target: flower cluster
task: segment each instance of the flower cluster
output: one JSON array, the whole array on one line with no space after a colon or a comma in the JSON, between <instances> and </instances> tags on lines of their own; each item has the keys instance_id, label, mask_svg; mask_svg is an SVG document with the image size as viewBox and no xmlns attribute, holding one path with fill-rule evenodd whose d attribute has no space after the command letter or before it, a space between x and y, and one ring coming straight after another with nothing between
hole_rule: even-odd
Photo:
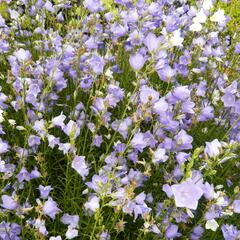
<instances>
[{"instance_id":1,"label":"flower cluster","mask_svg":"<svg viewBox=\"0 0 240 240\"><path fill-rule=\"evenodd\" d=\"M176 0L87 0L81 1L19 0L1 0L0 5L0 174L1 181L0 210L0 238L4 240L45 239L55 240L68 239L166 239L210 239L214 236L228 240L240 239L240 226L237 220L240 209L239 176L240 136L240 88L239 79L240 35L233 32L227 25L233 21L224 9L228 9L228 1L200 0L196 1Z\"/></svg>"}]
</instances>

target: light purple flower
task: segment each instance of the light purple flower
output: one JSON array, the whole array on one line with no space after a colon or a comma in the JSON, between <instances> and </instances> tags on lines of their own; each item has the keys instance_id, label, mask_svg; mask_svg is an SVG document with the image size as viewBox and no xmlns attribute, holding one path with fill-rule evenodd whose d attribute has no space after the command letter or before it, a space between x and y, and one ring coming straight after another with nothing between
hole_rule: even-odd
<instances>
[{"instance_id":1,"label":"light purple flower","mask_svg":"<svg viewBox=\"0 0 240 240\"><path fill-rule=\"evenodd\" d=\"M225 92L224 96L221 98L222 102L223 102L225 107L230 107L234 106L235 102L235 98L234 94L233 94L230 92Z\"/></svg>"},{"instance_id":2,"label":"light purple flower","mask_svg":"<svg viewBox=\"0 0 240 240\"><path fill-rule=\"evenodd\" d=\"M100 147L103 141L103 139L101 135L98 135L96 134L93 140L93 143L92 144L97 147Z\"/></svg>"},{"instance_id":3,"label":"light purple flower","mask_svg":"<svg viewBox=\"0 0 240 240\"><path fill-rule=\"evenodd\" d=\"M138 52L135 54L130 56L130 57L129 61L132 68L136 71L140 70L144 65L146 60L145 61L145 57L140 53Z\"/></svg>"},{"instance_id":4,"label":"light purple flower","mask_svg":"<svg viewBox=\"0 0 240 240\"><path fill-rule=\"evenodd\" d=\"M234 53L239 54L240 54L240 42L238 42L235 46L235 48Z\"/></svg>"},{"instance_id":5,"label":"light purple flower","mask_svg":"<svg viewBox=\"0 0 240 240\"><path fill-rule=\"evenodd\" d=\"M103 8L100 0L84 0L83 4L85 8L86 8L91 12L97 12L102 10Z\"/></svg>"},{"instance_id":6,"label":"light purple flower","mask_svg":"<svg viewBox=\"0 0 240 240\"><path fill-rule=\"evenodd\" d=\"M168 184L164 184L162 188L162 190L166 193L169 198L172 198L173 194L171 186Z\"/></svg>"},{"instance_id":7,"label":"light purple flower","mask_svg":"<svg viewBox=\"0 0 240 240\"><path fill-rule=\"evenodd\" d=\"M100 206L99 201L100 201L98 197L96 196L92 196L94 197L89 197L88 202L85 203L84 206L86 210L92 210L90 211L95 212Z\"/></svg>"},{"instance_id":8,"label":"light purple flower","mask_svg":"<svg viewBox=\"0 0 240 240\"><path fill-rule=\"evenodd\" d=\"M97 175L93 175L92 180L91 182L87 182L86 184L89 188L94 190L94 191L98 193L102 191L103 191L104 188L106 188L106 186L108 179L109 178Z\"/></svg>"},{"instance_id":9,"label":"light purple flower","mask_svg":"<svg viewBox=\"0 0 240 240\"><path fill-rule=\"evenodd\" d=\"M60 138L56 137L52 135L48 134L47 136L48 142L48 146L53 149L54 147L60 143Z\"/></svg>"},{"instance_id":10,"label":"light purple flower","mask_svg":"<svg viewBox=\"0 0 240 240\"><path fill-rule=\"evenodd\" d=\"M1 139L0 140L0 154L6 153L8 151L9 147L9 145Z\"/></svg>"},{"instance_id":11,"label":"light purple flower","mask_svg":"<svg viewBox=\"0 0 240 240\"><path fill-rule=\"evenodd\" d=\"M214 116L214 108L211 106L208 106L204 107L201 111L199 118L199 121L206 121L213 118Z\"/></svg>"},{"instance_id":12,"label":"light purple flower","mask_svg":"<svg viewBox=\"0 0 240 240\"><path fill-rule=\"evenodd\" d=\"M159 69L157 69L157 71L159 78L163 81L168 82L172 81L173 78L176 74L176 70L174 69L170 66L166 64Z\"/></svg>"},{"instance_id":13,"label":"light purple flower","mask_svg":"<svg viewBox=\"0 0 240 240\"><path fill-rule=\"evenodd\" d=\"M78 235L78 230L74 228L73 228L70 226L69 226L67 231L65 235L67 239L72 239L77 237Z\"/></svg>"},{"instance_id":14,"label":"light purple flower","mask_svg":"<svg viewBox=\"0 0 240 240\"><path fill-rule=\"evenodd\" d=\"M166 238L168 239L172 239L176 237L180 237L181 235L178 231L178 226L174 224L170 224L167 228L165 234Z\"/></svg>"},{"instance_id":15,"label":"light purple flower","mask_svg":"<svg viewBox=\"0 0 240 240\"><path fill-rule=\"evenodd\" d=\"M179 207L185 207L194 210L196 210L198 205L198 201L201 197L203 194L203 192L201 188L191 180L188 180L179 184L175 184L171 186L175 201L176 206Z\"/></svg>"},{"instance_id":16,"label":"light purple flower","mask_svg":"<svg viewBox=\"0 0 240 240\"><path fill-rule=\"evenodd\" d=\"M200 239L204 231L203 227L200 226L202 225L196 225L198 226L194 227L193 232L191 234L191 240L196 240Z\"/></svg>"},{"instance_id":17,"label":"light purple flower","mask_svg":"<svg viewBox=\"0 0 240 240\"><path fill-rule=\"evenodd\" d=\"M64 154L67 154L69 151L71 147L71 144L69 143L59 143L59 150L63 151Z\"/></svg>"},{"instance_id":18,"label":"light purple flower","mask_svg":"<svg viewBox=\"0 0 240 240\"><path fill-rule=\"evenodd\" d=\"M144 148L148 146L153 147L155 146L156 142L152 135L148 130L147 132L143 133L140 132L135 134L131 141L131 146L135 149L136 149L141 152L142 152Z\"/></svg>"},{"instance_id":19,"label":"light purple flower","mask_svg":"<svg viewBox=\"0 0 240 240\"><path fill-rule=\"evenodd\" d=\"M180 150L185 150L190 149L192 148L192 144L191 144L193 140L193 138L189 135L186 133L186 131L182 129L175 137L174 139L175 139L177 147Z\"/></svg>"},{"instance_id":20,"label":"light purple flower","mask_svg":"<svg viewBox=\"0 0 240 240\"><path fill-rule=\"evenodd\" d=\"M28 171L24 168L23 167L19 173L18 173L16 177L17 177L17 178L20 183L24 181L30 181L30 175Z\"/></svg>"},{"instance_id":21,"label":"light purple flower","mask_svg":"<svg viewBox=\"0 0 240 240\"><path fill-rule=\"evenodd\" d=\"M63 129L65 125L64 122L64 121L66 118L66 116L61 113L60 115L55 117L52 119L52 123L54 126L58 126L62 128Z\"/></svg>"},{"instance_id":22,"label":"light purple flower","mask_svg":"<svg viewBox=\"0 0 240 240\"><path fill-rule=\"evenodd\" d=\"M155 34L150 32L146 37L144 41L144 43L148 49L150 53L151 52L158 50L160 43L160 38L156 37L156 35Z\"/></svg>"},{"instance_id":23,"label":"light purple flower","mask_svg":"<svg viewBox=\"0 0 240 240\"><path fill-rule=\"evenodd\" d=\"M152 105L153 104L159 99L159 93L153 89L148 87L145 85L140 88L140 99L141 103L145 104L148 103Z\"/></svg>"},{"instance_id":24,"label":"light purple flower","mask_svg":"<svg viewBox=\"0 0 240 240\"><path fill-rule=\"evenodd\" d=\"M38 228L39 233L44 236L45 236L49 233L48 232L45 225L45 220L40 220L42 219L37 218L33 225L37 230Z\"/></svg>"},{"instance_id":25,"label":"light purple flower","mask_svg":"<svg viewBox=\"0 0 240 240\"><path fill-rule=\"evenodd\" d=\"M99 56L94 54L88 61L88 63L95 74L99 75L103 73L104 64L104 60L103 58Z\"/></svg>"},{"instance_id":26,"label":"light purple flower","mask_svg":"<svg viewBox=\"0 0 240 240\"><path fill-rule=\"evenodd\" d=\"M154 163L158 163L167 161L168 157L168 155L166 155L166 149L159 147L154 151L153 156L152 160L153 162Z\"/></svg>"},{"instance_id":27,"label":"light purple flower","mask_svg":"<svg viewBox=\"0 0 240 240\"><path fill-rule=\"evenodd\" d=\"M30 179L35 179L41 177L41 174L38 170L36 166L30 173Z\"/></svg>"},{"instance_id":28,"label":"light purple flower","mask_svg":"<svg viewBox=\"0 0 240 240\"><path fill-rule=\"evenodd\" d=\"M89 173L88 165L86 164L85 160L85 156L75 156L73 161L72 162L71 167L77 171L81 176L84 181L85 179L85 178Z\"/></svg>"},{"instance_id":29,"label":"light purple flower","mask_svg":"<svg viewBox=\"0 0 240 240\"><path fill-rule=\"evenodd\" d=\"M16 57L19 62L25 62L30 60L31 58L31 53L27 50L25 50L21 48L19 50L14 53L15 58Z\"/></svg>"},{"instance_id":30,"label":"light purple flower","mask_svg":"<svg viewBox=\"0 0 240 240\"><path fill-rule=\"evenodd\" d=\"M190 97L190 89L189 91L188 86L179 86L181 87L177 87L173 90L172 95L178 100L183 101Z\"/></svg>"},{"instance_id":31,"label":"light purple flower","mask_svg":"<svg viewBox=\"0 0 240 240\"><path fill-rule=\"evenodd\" d=\"M190 156L190 154L183 152L179 152L178 154L177 152L176 159L179 165L180 163L180 165L187 161Z\"/></svg>"},{"instance_id":32,"label":"light purple flower","mask_svg":"<svg viewBox=\"0 0 240 240\"><path fill-rule=\"evenodd\" d=\"M71 138L75 139L79 136L80 132L80 128L79 127L74 121L70 120L67 125L65 125L63 129L64 133L70 137L71 140Z\"/></svg>"},{"instance_id":33,"label":"light purple flower","mask_svg":"<svg viewBox=\"0 0 240 240\"><path fill-rule=\"evenodd\" d=\"M203 183L205 184L200 184L203 186L200 186L202 189L204 193L204 197L209 200L214 198L215 194L214 188L213 184L209 184L208 182Z\"/></svg>"},{"instance_id":34,"label":"light purple flower","mask_svg":"<svg viewBox=\"0 0 240 240\"><path fill-rule=\"evenodd\" d=\"M240 235L240 230L238 230L236 226L227 224L223 224L225 225L222 225L221 229L223 234L224 239L227 240L235 240L239 239Z\"/></svg>"},{"instance_id":35,"label":"light purple flower","mask_svg":"<svg viewBox=\"0 0 240 240\"><path fill-rule=\"evenodd\" d=\"M204 97L205 96L207 83L206 81L201 81L197 87L196 94L198 96Z\"/></svg>"},{"instance_id":36,"label":"light purple flower","mask_svg":"<svg viewBox=\"0 0 240 240\"><path fill-rule=\"evenodd\" d=\"M49 216L50 218L55 219L55 215L59 213L61 210L57 207L57 203L50 197L48 197L48 200L44 203L43 208L43 212L44 214Z\"/></svg>"},{"instance_id":37,"label":"light purple flower","mask_svg":"<svg viewBox=\"0 0 240 240\"><path fill-rule=\"evenodd\" d=\"M30 135L28 139L28 145L31 147L39 145L41 142L41 138L35 135Z\"/></svg>"},{"instance_id":38,"label":"light purple flower","mask_svg":"<svg viewBox=\"0 0 240 240\"><path fill-rule=\"evenodd\" d=\"M1 14L0 17L0 27L4 27L5 25L5 20L2 16Z\"/></svg>"},{"instance_id":39,"label":"light purple flower","mask_svg":"<svg viewBox=\"0 0 240 240\"><path fill-rule=\"evenodd\" d=\"M117 131L121 134L124 139L126 139L128 134L128 130L129 130L132 124L132 119L129 117L126 118L119 123L119 121L117 120L112 123L112 128L116 131Z\"/></svg>"},{"instance_id":40,"label":"light purple flower","mask_svg":"<svg viewBox=\"0 0 240 240\"><path fill-rule=\"evenodd\" d=\"M113 41L116 41L117 38L125 36L126 33L128 29L128 26L126 25L122 25L116 22L115 23L111 25L111 31L113 35Z\"/></svg>"},{"instance_id":41,"label":"light purple flower","mask_svg":"<svg viewBox=\"0 0 240 240\"><path fill-rule=\"evenodd\" d=\"M153 108L154 113L159 114L159 115L168 110L169 106L166 100L164 99L166 98L161 98L156 102L154 103Z\"/></svg>"},{"instance_id":42,"label":"light purple flower","mask_svg":"<svg viewBox=\"0 0 240 240\"><path fill-rule=\"evenodd\" d=\"M240 200L234 200L232 205L233 207L233 211L236 213L240 213Z\"/></svg>"},{"instance_id":43,"label":"light purple flower","mask_svg":"<svg viewBox=\"0 0 240 240\"><path fill-rule=\"evenodd\" d=\"M100 239L98 240L110 240L111 238L109 233L107 232L109 231L102 231L99 237Z\"/></svg>"},{"instance_id":44,"label":"light purple flower","mask_svg":"<svg viewBox=\"0 0 240 240\"><path fill-rule=\"evenodd\" d=\"M220 151L222 147L221 143L217 140L219 139L215 139L211 142L206 142L206 146L204 150L205 154L206 154L210 157L215 157L219 155L220 153Z\"/></svg>"},{"instance_id":45,"label":"light purple flower","mask_svg":"<svg viewBox=\"0 0 240 240\"><path fill-rule=\"evenodd\" d=\"M77 215L71 215L67 213L65 214L61 217L61 221L63 224L68 225L73 228L78 228L79 222L79 216Z\"/></svg>"},{"instance_id":46,"label":"light purple flower","mask_svg":"<svg viewBox=\"0 0 240 240\"><path fill-rule=\"evenodd\" d=\"M46 186L44 187L43 185L39 185L38 189L39 189L40 194L40 198L45 199L47 199L48 198L49 194L53 188L50 186Z\"/></svg>"},{"instance_id":47,"label":"light purple flower","mask_svg":"<svg viewBox=\"0 0 240 240\"><path fill-rule=\"evenodd\" d=\"M54 9L53 4L49 1L47 0L44 6L46 9L48 11L52 13L54 13Z\"/></svg>"},{"instance_id":48,"label":"light purple flower","mask_svg":"<svg viewBox=\"0 0 240 240\"><path fill-rule=\"evenodd\" d=\"M187 113L194 114L194 110L193 109L195 105L195 103L189 100L187 100L183 102L181 108L181 109L183 113Z\"/></svg>"},{"instance_id":49,"label":"light purple flower","mask_svg":"<svg viewBox=\"0 0 240 240\"><path fill-rule=\"evenodd\" d=\"M2 207L9 210L13 210L17 208L18 207L18 203L11 197L7 195L2 195L2 202L1 207Z\"/></svg>"}]
</instances>

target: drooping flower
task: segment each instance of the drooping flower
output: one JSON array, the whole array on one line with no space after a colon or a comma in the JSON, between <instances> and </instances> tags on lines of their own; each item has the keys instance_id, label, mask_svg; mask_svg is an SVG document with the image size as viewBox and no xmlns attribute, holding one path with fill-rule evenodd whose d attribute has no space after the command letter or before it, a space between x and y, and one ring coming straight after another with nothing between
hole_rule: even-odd
<instances>
[{"instance_id":1,"label":"drooping flower","mask_svg":"<svg viewBox=\"0 0 240 240\"><path fill-rule=\"evenodd\" d=\"M100 239L98 240L110 240L111 238L109 233L107 232L109 231L102 231L99 237Z\"/></svg>"},{"instance_id":2,"label":"drooping flower","mask_svg":"<svg viewBox=\"0 0 240 240\"><path fill-rule=\"evenodd\" d=\"M69 151L71 147L71 144L69 143L61 143L57 144L59 145L59 150L63 151L64 154L67 154Z\"/></svg>"},{"instance_id":3,"label":"drooping flower","mask_svg":"<svg viewBox=\"0 0 240 240\"><path fill-rule=\"evenodd\" d=\"M44 6L46 9L48 11L52 13L54 13L55 10L54 9L53 4L49 1L47 0Z\"/></svg>"},{"instance_id":4,"label":"drooping flower","mask_svg":"<svg viewBox=\"0 0 240 240\"><path fill-rule=\"evenodd\" d=\"M201 225L197 225L196 228L195 226L191 234L191 240L199 240L201 237L204 231L203 227Z\"/></svg>"},{"instance_id":5,"label":"drooping flower","mask_svg":"<svg viewBox=\"0 0 240 240\"><path fill-rule=\"evenodd\" d=\"M101 135L98 135L96 134L93 140L93 143L92 144L97 147L100 147L103 141L103 139Z\"/></svg>"},{"instance_id":6,"label":"drooping flower","mask_svg":"<svg viewBox=\"0 0 240 240\"><path fill-rule=\"evenodd\" d=\"M85 203L84 206L86 210L92 210L90 211L95 212L100 206L99 201L100 201L98 197L96 196L92 196L94 197L91 197L87 200L89 201Z\"/></svg>"},{"instance_id":7,"label":"drooping flower","mask_svg":"<svg viewBox=\"0 0 240 240\"><path fill-rule=\"evenodd\" d=\"M65 214L61 217L61 221L63 224L68 225L73 228L78 228L79 222L79 216L77 215L71 215L67 213Z\"/></svg>"},{"instance_id":8,"label":"drooping flower","mask_svg":"<svg viewBox=\"0 0 240 240\"><path fill-rule=\"evenodd\" d=\"M169 107L169 105L167 101L166 102L165 98L161 98L156 102L154 103L153 108L154 113L161 115L164 111L165 113Z\"/></svg>"},{"instance_id":9,"label":"drooping flower","mask_svg":"<svg viewBox=\"0 0 240 240\"><path fill-rule=\"evenodd\" d=\"M157 71L159 78L163 81L167 82L171 82L173 79L173 78L176 74L176 70L169 65L167 64L164 65L164 66L159 69L157 69Z\"/></svg>"},{"instance_id":10,"label":"drooping flower","mask_svg":"<svg viewBox=\"0 0 240 240\"><path fill-rule=\"evenodd\" d=\"M72 239L77 237L78 235L78 230L74 228L73 228L70 226L69 226L67 231L65 235L67 239Z\"/></svg>"},{"instance_id":11,"label":"drooping flower","mask_svg":"<svg viewBox=\"0 0 240 240\"><path fill-rule=\"evenodd\" d=\"M117 131L121 134L124 139L126 139L128 134L128 129L129 131L131 124L132 126L132 121L130 117L128 117L124 119L120 122L117 120L112 123L112 128L116 131Z\"/></svg>"},{"instance_id":12,"label":"drooping flower","mask_svg":"<svg viewBox=\"0 0 240 240\"><path fill-rule=\"evenodd\" d=\"M183 152L179 152L178 154L177 152L176 159L179 165L180 163L180 165L187 161L190 156L190 154Z\"/></svg>"},{"instance_id":13,"label":"drooping flower","mask_svg":"<svg viewBox=\"0 0 240 240\"><path fill-rule=\"evenodd\" d=\"M43 220L39 218L38 218L34 221L33 225L37 230L38 228L39 233L44 236L48 235L48 232L45 225L45 220Z\"/></svg>"},{"instance_id":14,"label":"drooping flower","mask_svg":"<svg viewBox=\"0 0 240 240\"><path fill-rule=\"evenodd\" d=\"M35 135L30 135L28 139L28 144L30 147L37 146L41 143L41 138Z\"/></svg>"},{"instance_id":15,"label":"drooping flower","mask_svg":"<svg viewBox=\"0 0 240 240\"><path fill-rule=\"evenodd\" d=\"M81 176L84 181L86 179L84 178L88 175L89 171L88 166L85 161L85 156L75 156L73 161L72 162L71 167L77 171Z\"/></svg>"},{"instance_id":16,"label":"drooping flower","mask_svg":"<svg viewBox=\"0 0 240 240\"><path fill-rule=\"evenodd\" d=\"M17 208L18 207L18 203L11 197L7 195L2 195L2 202L1 206L6 209L11 210L13 210Z\"/></svg>"},{"instance_id":17,"label":"drooping flower","mask_svg":"<svg viewBox=\"0 0 240 240\"><path fill-rule=\"evenodd\" d=\"M221 143L217 140L219 139L215 139L211 142L206 142L206 146L204 150L205 154L206 154L210 157L215 157L219 155L220 154L220 150L222 147Z\"/></svg>"},{"instance_id":18,"label":"drooping flower","mask_svg":"<svg viewBox=\"0 0 240 240\"><path fill-rule=\"evenodd\" d=\"M52 123L54 126L58 126L62 128L63 129L65 125L64 122L64 121L66 118L66 117L62 112L60 115L55 117L52 119Z\"/></svg>"},{"instance_id":19,"label":"drooping flower","mask_svg":"<svg viewBox=\"0 0 240 240\"><path fill-rule=\"evenodd\" d=\"M178 231L178 226L174 224L169 224L169 225L166 230L165 235L167 239L172 239L176 237L180 237L181 235Z\"/></svg>"},{"instance_id":20,"label":"drooping flower","mask_svg":"<svg viewBox=\"0 0 240 240\"><path fill-rule=\"evenodd\" d=\"M48 197L48 200L44 203L43 208L43 212L44 214L49 216L50 218L55 219L56 214L58 214L61 210L57 207L57 203L50 197Z\"/></svg>"}]
</instances>

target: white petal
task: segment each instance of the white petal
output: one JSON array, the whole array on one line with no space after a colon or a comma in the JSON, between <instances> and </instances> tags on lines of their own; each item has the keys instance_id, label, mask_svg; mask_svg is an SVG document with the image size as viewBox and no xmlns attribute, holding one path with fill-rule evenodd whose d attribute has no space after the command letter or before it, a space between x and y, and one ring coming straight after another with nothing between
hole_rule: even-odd
<instances>
[{"instance_id":1,"label":"white petal","mask_svg":"<svg viewBox=\"0 0 240 240\"><path fill-rule=\"evenodd\" d=\"M208 220L205 225L205 228L208 229L213 230L211 231L216 231L219 226L215 219L211 219L213 220Z\"/></svg>"}]
</instances>

